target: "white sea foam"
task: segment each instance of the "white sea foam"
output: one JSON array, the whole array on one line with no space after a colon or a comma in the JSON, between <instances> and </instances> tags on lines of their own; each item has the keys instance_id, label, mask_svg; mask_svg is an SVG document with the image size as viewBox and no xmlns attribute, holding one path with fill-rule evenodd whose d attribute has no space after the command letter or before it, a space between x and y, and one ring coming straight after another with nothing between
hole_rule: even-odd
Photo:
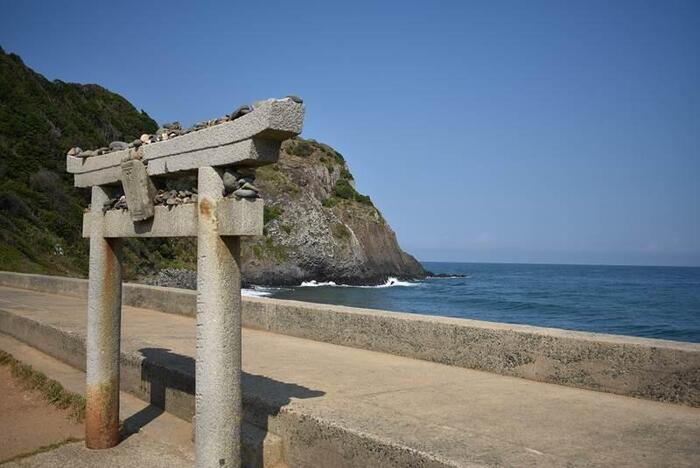
<instances>
[{"instance_id":1,"label":"white sea foam","mask_svg":"<svg viewBox=\"0 0 700 468\"><path fill-rule=\"evenodd\" d=\"M383 288L400 286L407 287L416 286L421 283L416 282L402 281L394 277L389 277L385 283L380 285L367 285L359 286L355 285L337 284L333 281L323 282L318 282L314 280L302 282L300 287L319 287L323 286L332 287L345 287L368 288Z\"/></svg>"},{"instance_id":2,"label":"white sea foam","mask_svg":"<svg viewBox=\"0 0 700 468\"><path fill-rule=\"evenodd\" d=\"M306 281L302 282L300 286L303 287L310 287L329 286L338 286L335 282L331 281L327 282L318 282L314 280L309 280L311 281Z\"/></svg>"},{"instance_id":3,"label":"white sea foam","mask_svg":"<svg viewBox=\"0 0 700 468\"><path fill-rule=\"evenodd\" d=\"M385 283L381 285L369 286L358 286L364 288L374 288L401 287L409 287L416 286L420 283L416 282L402 281L394 277L389 277Z\"/></svg>"},{"instance_id":4,"label":"white sea foam","mask_svg":"<svg viewBox=\"0 0 700 468\"><path fill-rule=\"evenodd\" d=\"M263 289L257 288L242 288L241 290L241 294L242 296L251 297L263 297L270 296L273 294L269 291L267 291Z\"/></svg>"}]
</instances>

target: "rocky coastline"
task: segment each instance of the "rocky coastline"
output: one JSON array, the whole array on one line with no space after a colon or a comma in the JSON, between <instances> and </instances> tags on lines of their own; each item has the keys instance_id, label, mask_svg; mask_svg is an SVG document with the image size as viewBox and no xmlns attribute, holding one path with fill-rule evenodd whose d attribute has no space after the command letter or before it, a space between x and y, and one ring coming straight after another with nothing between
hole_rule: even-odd
<instances>
[{"instance_id":1,"label":"rocky coastline","mask_svg":"<svg viewBox=\"0 0 700 468\"><path fill-rule=\"evenodd\" d=\"M266 281L258 282L242 281L242 288L265 287L287 287L300 286L303 282L313 281L320 283L334 283L338 285L355 286L377 286L386 284L391 277L401 281L413 281L433 277L443 277L429 273L425 276L404 276L380 275L373 277L360 278L344 277L320 277L316 276L307 278L300 281L291 281L291 278L281 278L275 274ZM197 284L197 275L196 270L172 268L166 268L140 278L139 282L150 285L156 286L196 290Z\"/></svg>"}]
</instances>

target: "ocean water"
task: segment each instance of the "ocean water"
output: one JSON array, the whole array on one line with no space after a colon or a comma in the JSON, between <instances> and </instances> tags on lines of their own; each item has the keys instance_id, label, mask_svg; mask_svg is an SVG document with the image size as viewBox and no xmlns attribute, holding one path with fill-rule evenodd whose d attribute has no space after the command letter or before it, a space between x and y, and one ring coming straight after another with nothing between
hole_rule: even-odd
<instances>
[{"instance_id":1,"label":"ocean water","mask_svg":"<svg viewBox=\"0 0 700 468\"><path fill-rule=\"evenodd\" d=\"M450 263L424 262L425 267L434 273L463 274L465 278L432 278L411 282L394 281L390 284L374 287L357 287L328 284L307 283L293 288L256 288L247 294L271 296L278 298L425 314L550 327L693 342L700 342L700 268L567 265Z\"/></svg>"}]
</instances>

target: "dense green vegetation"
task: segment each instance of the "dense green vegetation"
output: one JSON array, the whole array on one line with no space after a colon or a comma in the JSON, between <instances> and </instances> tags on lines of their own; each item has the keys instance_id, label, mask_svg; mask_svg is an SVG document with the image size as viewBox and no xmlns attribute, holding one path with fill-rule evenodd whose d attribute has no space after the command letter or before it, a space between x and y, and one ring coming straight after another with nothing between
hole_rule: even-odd
<instances>
[{"instance_id":1,"label":"dense green vegetation","mask_svg":"<svg viewBox=\"0 0 700 468\"><path fill-rule=\"evenodd\" d=\"M0 47L0 269L34 272L84 274L87 270L87 243L81 239L81 218L89 196L88 190L73 189L71 177L65 172L65 154L70 147L80 145L85 149L105 146L114 140L131 140L146 132L154 132L158 125L143 111L139 112L125 99L96 85L82 85L49 80L27 68L18 55L5 53ZM142 252L134 251L134 243L127 243L128 258L140 258Z\"/></svg>"},{"instance_id":2,"label":"dense green vegetation","mask_svg":"<svg viewBox=\"0 0 700 468\"><path fill-rule=\"evenodd\" d=\"M336 197L349 200L353 200L368 205L373 205L369 196L358 193L355 189L347 179L341 178L336 183L333 189L333 193Z\"/></svg>"}]
</instances>

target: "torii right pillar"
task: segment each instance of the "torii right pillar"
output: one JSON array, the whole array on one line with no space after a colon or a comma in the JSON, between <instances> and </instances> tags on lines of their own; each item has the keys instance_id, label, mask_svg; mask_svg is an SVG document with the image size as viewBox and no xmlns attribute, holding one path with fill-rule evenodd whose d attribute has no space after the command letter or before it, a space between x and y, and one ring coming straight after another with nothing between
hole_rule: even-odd
<instances>
[{"instance_id":1,"label":"torii right pillar","mask_svg":"<svg viewBox=\"0 0 700 468\"><path fill-rule=\"evenodd\" d=\"M198 171L197 289L196 338L196 385L195 406L196 412L195 445L197 467L240 467L241 460L240 451L242 410L241 391L241 305L240 236L221 236L218 231L217 206L223 197L224 187L220 171L212 167L200 167Z\"/></svg>"}]
</instances>

